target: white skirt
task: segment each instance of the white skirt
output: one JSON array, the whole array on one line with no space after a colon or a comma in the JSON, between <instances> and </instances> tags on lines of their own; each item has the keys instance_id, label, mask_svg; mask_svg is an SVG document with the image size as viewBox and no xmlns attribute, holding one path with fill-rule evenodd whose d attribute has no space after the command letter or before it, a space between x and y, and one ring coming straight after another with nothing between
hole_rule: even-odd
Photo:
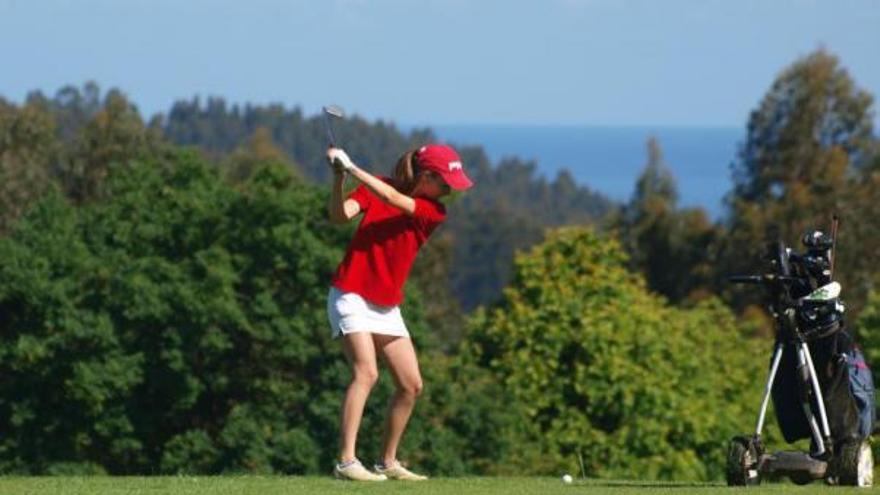
<instances>
[{"instance_id":1,"label":"white skirt","mask_svg":"<svg viewBox=\"0 0 880 495\"><path fill-rule=\"evenodd\" d=\"M343 293L336 288L331 286L328 296L327 310L333 338L337 338L343 335L356 332L366 332L404 337L409 337L409 333L403 320L399 306L381 306L370 303L354 292Z\"/></svg>"}]
</instances>

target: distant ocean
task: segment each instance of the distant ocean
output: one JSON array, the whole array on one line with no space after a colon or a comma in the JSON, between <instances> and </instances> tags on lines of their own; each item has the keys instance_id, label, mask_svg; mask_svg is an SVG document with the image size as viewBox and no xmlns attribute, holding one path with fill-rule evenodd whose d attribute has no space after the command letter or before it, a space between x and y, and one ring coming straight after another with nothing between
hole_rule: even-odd
<instances>
[{"instance_id":1,"label":"distant ocean","mask_svg":"<svg viewBox=\"0 0 880 495\"><path fill-rule=\"evenodd\" d=\"M636 180L647 162L647 139L654 135L659 141L665 163L673 173L679 190L679 206L702 207L716 220L722 213L722 198L731 189L730 164L735 159L738 146L744 138L744 129L737 127L607 127L581 126L537 126L441 125L431 127L441 140L456 144L482 145L494 164L504 157L512 156L536 161L538 172L551 181L560 169L567 168L579 183L618 201L628 201L632 196Z\"/></svg>"}]
</instances>

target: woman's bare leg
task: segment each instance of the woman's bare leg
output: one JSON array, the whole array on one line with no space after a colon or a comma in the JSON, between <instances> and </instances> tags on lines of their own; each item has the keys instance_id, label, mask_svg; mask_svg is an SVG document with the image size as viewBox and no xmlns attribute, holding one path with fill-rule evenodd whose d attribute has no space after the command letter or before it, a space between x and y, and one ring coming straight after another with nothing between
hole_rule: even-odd
<instances>
[{"instance_id":1,"label":"woman's bare leg","mask_svg":"<svg viewBox=\"0 0 880 495\"><path fill-rule=\"evenodd\" d=\"M344 351L350 365L352 373L352 378L346 393L341 412L340 443L340 453L339 460L343 462L349 461L355 458L355 446L365 404L371 390L378 378L376 351L371 334L366 332L357 332L348 334L342 337Z\"/></svg>"},{"instance_id":2,"label":"woman's bare leg","mask_svg":"<svg viewBox=\"0 0 880 495\"><path fill-rule=\"evenodd\" d=\"M383 443L382 462L388 465L396 459L397 449L415 404L416 398L421 393L423 385L415 350L410 338L397 337L377 334L373 336L375 346L386 362L393 376L396 386L396 390L390 402Z\"/></svg>"}]
</instances>

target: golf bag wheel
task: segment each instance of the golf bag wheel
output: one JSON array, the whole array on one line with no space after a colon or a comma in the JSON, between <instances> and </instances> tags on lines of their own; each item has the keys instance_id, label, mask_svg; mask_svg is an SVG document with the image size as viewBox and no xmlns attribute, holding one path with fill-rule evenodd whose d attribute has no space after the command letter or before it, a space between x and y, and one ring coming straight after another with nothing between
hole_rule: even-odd
<instances>
[{"instance_id":1,"label":"golf bag wheel","mask_svg":"<svg viewBox=\"0 0 880 495\"><path fill-rule=\"evenodd\" d=\"M752 440L745 437L734 437L730 443L728 453L726 471L726 477L728 486L741 486L756 485L760 484L760 474L758 471L758 459L759 455Z\"/></svg>"},{"instance_id":2,"label":"golf bag wheel","mask_svg":"<svg viewBox=\"0 0 880 495\"><path fill-rule=\"evenodd\" d=\"M796 485L805 485L809 484L814 481L814 478L807 473L793 473L789 475L789 479Z\"/></svg>"},{"instance_id":3,"label":"golf bag wheel","mask_svg":"<svg viewBox=\"0 0 880 495\"><path fill-rule=\"evenodd\" d=\"M837 466L836 472L838 485L853 486L868 487L873 485L873 472L874 462L871 447L869 441L852 441L844 444L841 448L836 462Z\"/></svg>"}]
</instances>

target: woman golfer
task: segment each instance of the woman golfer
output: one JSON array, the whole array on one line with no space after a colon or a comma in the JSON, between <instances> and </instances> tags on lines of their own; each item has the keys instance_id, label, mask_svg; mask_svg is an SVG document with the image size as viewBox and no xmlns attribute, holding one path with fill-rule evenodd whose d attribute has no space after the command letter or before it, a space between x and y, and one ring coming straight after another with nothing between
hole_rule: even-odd
<instances>
[{"instance_id":1,"label":"woman golfer","mask_svg":"<svg viewBox=\"0 0 880 495\"><path fill-rule=\"evenodd\" d=\"M452 189L465 190L473 185L465 174L458 154L448 146L432 144L404 154L399 160L390 178L377 178L354 164L342 149L330 148L326 155L335 172L329 211L331 222L344 223L364 213L345 256L334 276L328 298L328 314L334 337L341 337L344 352L351 367L352 377L342 405L340 451L334 474L337 478L366 481L428 479L404 468L397 460L397 449L418 395L423 387L415 350L399 308L403 298L402 290L417 252L438 225L445 220L446 210L438 200ZM390 403L383 441L383 452L372 473L355 456L356 438L367 398L378 377L377 355L382 357L393 375L396 389ZM351 175L361 183L347 199L343 199L343 186L346 175Z\"/></svg>"}]
</instances>

